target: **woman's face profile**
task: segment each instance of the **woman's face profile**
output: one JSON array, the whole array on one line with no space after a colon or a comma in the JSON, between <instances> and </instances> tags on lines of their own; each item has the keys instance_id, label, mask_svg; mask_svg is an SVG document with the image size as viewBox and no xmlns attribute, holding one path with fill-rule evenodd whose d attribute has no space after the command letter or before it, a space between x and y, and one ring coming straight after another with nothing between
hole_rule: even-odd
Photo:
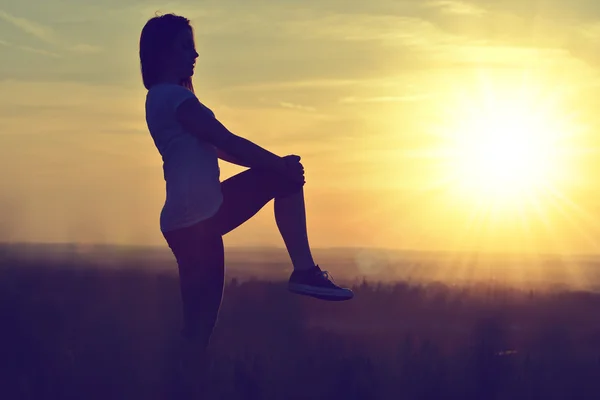
<instances>
[{"instance_id":1,"label":"woman's face profile","mask_svg":"<svg viewBox=\"0 0 600 400\"><path fill-rule=\"evenodd\" d=\"M195 44L192 29L184 29L174 39L170 54L168 54L166 60L168 67L172 74L183 80L192 76L194 72L195 63L198 56L195 48Z\"/></svg>"}]
</instances>

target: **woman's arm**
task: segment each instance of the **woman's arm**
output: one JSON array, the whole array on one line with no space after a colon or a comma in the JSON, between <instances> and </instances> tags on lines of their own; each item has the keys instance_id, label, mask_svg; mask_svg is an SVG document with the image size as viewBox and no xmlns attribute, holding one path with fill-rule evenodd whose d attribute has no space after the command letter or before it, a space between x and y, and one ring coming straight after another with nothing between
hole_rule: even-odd
<instances>
[{"instance_id":1,"label":"woman's arm","mask_svg":"<svg viewBox=\"0 0 600 400\"><path fill-rule=\"evenodd\" d=\"M193 97L186 100L177 107L176 114L178 120L187 131L199 137L200 139L210 143L224 154L234 159L245 166L265 169L288 175L289 173L285 160L281 157L268 151L246 139L234 134L227 129L216 119L206 113L197 98Z\"/></svg>"},{"instance_id":2,"label":"woman's arm","mask_svg":"<svg viewBox=\"0 0 600 400\"><path fill-rule=\"evenodd\" d=\"M230 155L226 153L222 150L216 147L218 158L227 162L237 165L250 168L250 165L249 165Z\"/></svg>"}]
</instances>

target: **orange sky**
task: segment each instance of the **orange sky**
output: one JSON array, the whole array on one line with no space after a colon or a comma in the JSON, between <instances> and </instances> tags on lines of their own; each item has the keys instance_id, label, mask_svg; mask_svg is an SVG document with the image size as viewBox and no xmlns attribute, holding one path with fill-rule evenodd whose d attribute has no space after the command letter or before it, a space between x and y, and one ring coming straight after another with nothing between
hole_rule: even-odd
<instances>
[{"instance_id":1,"label":"orange sky","mask_svg":"<svg viewBox=\"0 0 600 400\"><path fill-rule=\"evenodd\" d=\"M80 242L165 245L158 229L158 217L164 198L161 161L146 129L143 110L145 92L139 75L137 45L142 24L156 11L180 13L193 20L200 54L195 81L198 96L230 130L282 155L292 153L301 155L308 174L306 189L310 236L314 247L369 246L424 250L476 249L480 250L571 253L597 252L599 184L596 180L600 85L600 4L594 1L456 1L380 0L352 5L337 0L256 2L252 0L154 3L135 1L94 3L71 0L36 4L16 3L0 6L0 166L0 241ZM482 121L479 130L486 131L503 118L517 127L524 122L510 113L487 116L481 105L492 101L494 112L517 104L521 114L544 116L536 134L546 139L561 135L557 147L568 154L553 162L552 190L540 190L515 198L510 206L492 207L490 197L481 198L481 188L459 189L466 178L455 174L456 158L443 158L463 136L481 133L467 127L475 117ZM281 245L269 205L253 220L225 238L228 245ZM490 183L501 194L508 191L490 175ZM222 166L223 178L240 170L235 167Z\"/></svg>"}]
</instances>

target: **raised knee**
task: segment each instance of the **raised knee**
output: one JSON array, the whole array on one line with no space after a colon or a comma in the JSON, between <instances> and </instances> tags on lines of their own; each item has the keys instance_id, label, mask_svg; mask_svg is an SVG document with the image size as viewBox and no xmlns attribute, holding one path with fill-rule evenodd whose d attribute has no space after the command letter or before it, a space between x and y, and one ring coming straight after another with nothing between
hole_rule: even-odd
<instances>
[{"instance_id":1,"label":"raised knee","mask_svg":"<svg viewBox=\"0 0 600 400\"><path fill-rule=\"evenodd\" d=\"M277 197L285 197L296 194L303 191L303 188L305 184L305 181L302 182L289 180L283 177L277 183Z\"/></svg>"}]
</instances>

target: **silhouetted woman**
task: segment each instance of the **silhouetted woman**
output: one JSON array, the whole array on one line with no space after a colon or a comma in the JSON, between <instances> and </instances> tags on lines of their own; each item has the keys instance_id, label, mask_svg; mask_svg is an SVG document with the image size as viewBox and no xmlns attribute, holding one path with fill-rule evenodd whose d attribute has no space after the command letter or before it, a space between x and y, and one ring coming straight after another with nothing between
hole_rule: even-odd
<instances>
[{"instance_id":1,"label":"silhouetted woman","mask_svg":"<svg viewBox=\"0 0 600 400\"><path fill-rule=\"evenodd\" d=\"M163 161L164 178L166 182L166 199L160 215L160 228L177 261L179 272L184 318L183 336L206 348L216 321L222 298L224 279L224 250L222 236L239 226L253 216L273 198L275 219L293 265L293 270L288 283L289 291L326 300L347 300L353 297L352 291L335 285L313 260L307 238L304 196L304 170L299 157L294 155L280 157L231 132L218 121L212 111L200 102L193 92L192 77L197 56L193 30L188 19L171 14L151 18L143 28L140 40L140 57L143 82L148 91L145 104L147 126ZM221 182L218 158L250 169Z\"/></svg>"}]
</instances>

